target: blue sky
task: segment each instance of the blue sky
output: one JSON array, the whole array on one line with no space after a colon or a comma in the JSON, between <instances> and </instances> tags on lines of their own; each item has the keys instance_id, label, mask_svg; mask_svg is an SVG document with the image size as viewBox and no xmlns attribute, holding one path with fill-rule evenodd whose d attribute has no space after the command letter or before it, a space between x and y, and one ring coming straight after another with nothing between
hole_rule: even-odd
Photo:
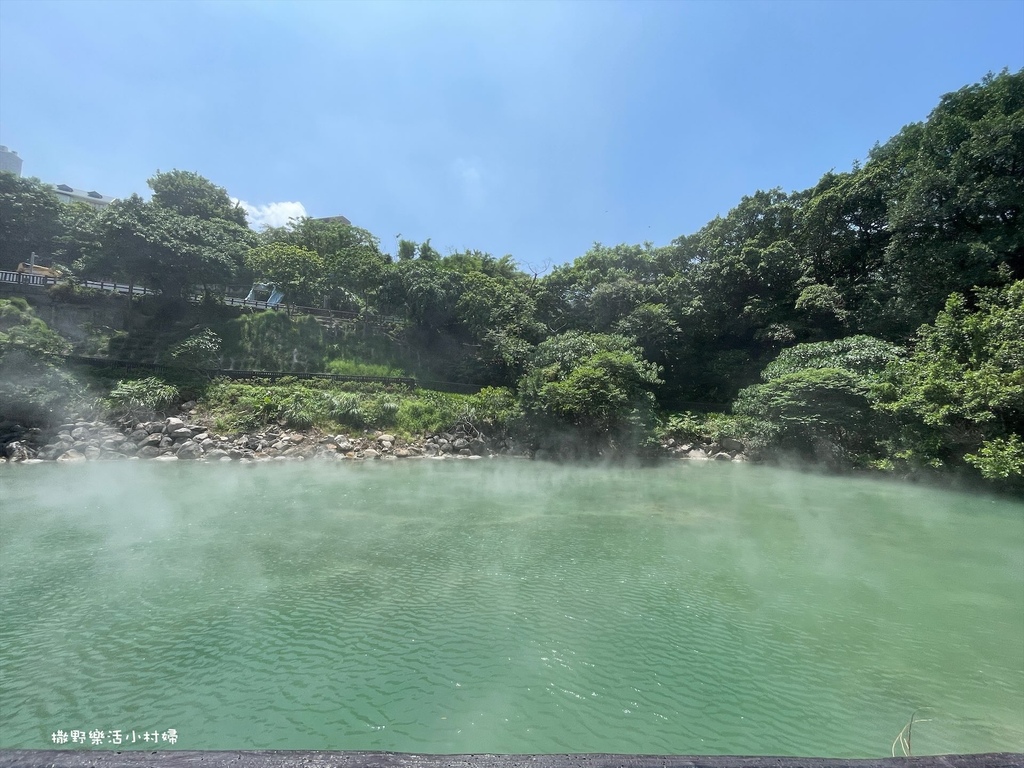
<instances>
[{"instance_id":1,"label":"blue sky","mask_svg":"<svg viewBox=\"0 0 1024 768\"><path fill-rule=\"evenodd\" d=\"M144 181L157 170L196 170L251 206L258 220L276 220L300 209L314 216L343 214L380 237L383 249L395 253L395 236L430 242L443 253L468 248L513 255L524 266L542 269L582 255L594 241L664 244L701 226L759 188L806 189L829 169L844 170L907 123L925 119L942 94L979 80L989 71L1024 68L1024 0L953 2L599 2L279 2L63 2L0 0L0 141L24 157L24 175L119 196L149 192Z\"/></svg>"}]
</instances>

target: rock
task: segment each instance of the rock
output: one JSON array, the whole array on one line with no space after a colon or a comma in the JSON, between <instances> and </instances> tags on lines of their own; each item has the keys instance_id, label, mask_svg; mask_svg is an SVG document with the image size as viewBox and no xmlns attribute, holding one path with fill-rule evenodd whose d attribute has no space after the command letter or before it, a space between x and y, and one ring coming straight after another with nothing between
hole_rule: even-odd
<instances>
[{"instance_id":1,"label":"rock","mask_svg":"<svg viewBox=\"0 0 1024 768\"><path fill-rule=\"evenodd\" d=\"M179 418L173 417L168 417L165 421L163 431L168 434L169 434L175 430L186 427L184 421Z\"/></svg>"},{"instance_id":2,"label":"rock","mask_svg":"<svg viewBox=\"0 0 1024 768\"><path fill-rule=\"evenodd\" d=\"M380 455L377 450L371 449L367 449L363 451L363 457L367 459L376 459Z\"/></svg>"},{"instance_id":3,"label":"rock","mask_svg":"<svg viewBox=\"0 0 1024 768\"><path fill-rule=\"evenodd\" d=\"M294 444L298 444L303 442L305 438L302 434L298 433L294 433L287 438L290 442Z\"/></svg>"},{"instance_id":4,"label":"rock","mask_svg":"<svg viewBox=\"0 0 1024 768\"><path fill-rule=\"evenodd\" d=\"M382 451L391 451L392 447L392 442L388 441L383 441L379 444Z\"/></svg>"},{"instance_id":5,"label":"rock","mask_svg":"<svg viewBox=\"0 0 1024 768\"><path fill-rule=\"evenodd\" d=\"M86 456L79 452L73 449L69 450L57 457L57 462L82 462L86 461Z\"/></svg>"},{"instance_id":6,"label":"rock","mask_svg":"<svg viewBox=\"0 0 1024 768\"><path fill-rule=\"evenodd\" d=\"M465 449L468 449L470 444L468 440L464 438L459 438L454 441L453 445L454 449L460 452Z\"/></svg>"},{"instance_id":7,"label":"rock","mask_svg":"<svg viewBox=\"0 0 1024 768\"><path fill-rule=\"evenodd\" d=\"M735 462L745 462L749 461L748 457L742 453L738 453L731 459Z\"/></svg>"},{"instance_id":8,"label":"rock","mask_svg":"<svg viewBox=\"0 0 1024 768\"><path fill-rule=\"evenodd\" d=\"M160 449L154 445L148 445L139 449L136 455L140 458L148 459L155 458L160 455Z\"/></svg>"},{"instance_id":9,"label":"rock","mask_svg":"<svg viewBox=\"0 0 1024 768\"><path fill-rule=\"evenodd\" d=\"M686 455L687 458L697 460L704 460L708 458L704 451L698 448L692 448Z\"/></svg>"},{"instance_id":10,"label":"rock","mask_svg":"<svg viewBox=\"0 0 1024 768\"><path fill-rule=\"evenodd\" d=\"M168 454L164 454L154 458L153 461L178 461L178 457L174 455Z\"/></svg>"},{"instance_id":11,"label":"rock","mask_svg":"<svg viewBox=\"0 0 1024 768\"><path fill-rule=\"evenodd\" d=\"M127 439L133 443L140 444L147 438L149 434L147 430L143 428L144 429L137 429L133 431L128 435Z\"/></svg>"},{"instance_id":12,"label":"rock","mask_svg":"<svg viewBox=\"0 0 1024 768\"><path fill-rule=\"evenodd\" d=\"M117 451L121 443L108 439L103 442L100 446L101 450L106 451Z\"/></svg>"},{"instance_id":13,"label":"rock","mask_svg":"<svg viewBox=\"0 0 1024 768\"><path fill-rule=\"evenodd\" d=\"M167 435L163 435L158 445L162 449L166 449L170 448L173 444L173 439Z\"/></svg>"},{"instance_id":14,"label":"rock","mask_svg":"<svg viewBox=\"0 0 1024 768\"><path fill-rule=\"evenodd\" d=\"M481 460L483 457L479 455L470 455L472 456L468 456L469 460Z\"/></svg>"},{"instance_id":15,"label":"rock","mask_svg":"<svg viewBox=\"0 0 1024 768\"><path fill-rule=\"evenodd\" d=\"M232 460L228 452L224 450L220 449L214 449L205 454L207 458L212 461L217 460L223 459Z\"/></svg>"},{"instance_id":16,"label":"rock","mask_svg":"<svg viewBox=\"0 0 1024 768\"><path fill-rule=\"evenodd\" d=\"M346 453L353 450L354 447L352 443L346 439L342 439L336 443L338 452Z\"/></svg>"},{"instance_id":17,"label":"rock","mask_svg":"<svg viewBox=\"0 0 1024 768\"><path fill-rule=\"evenodd\" d=\"M96 460L101 456L101 451L99 447L93 445L89 445L84 451L85 459L92 460Z\"/></svg>"},{"instance_id":18,"label":"rock","mask_svg":"<svg viewBox=\"0 0 1024 768\"><path fill-rule=\"evenodd\" d=\"M472 453L468 447L467 447L460 449L459 452L458 452L460 456L470 456L473 454ZM464 442L466 441L462 441L460 442Z\"/></svg>"},{"instance_id":19,"label":"rock","mask_svg":"<svg viewBox=\"0 0 1024 768\"><path fill-rule=\"evenodd\" d=\"M187 427L182 426L182 427L166 432L173 440L188 440L192 438L193 434L192 430Z\"/></svg>"},{"instance_id":20,"label":"rock","mask_svg":"<svg viewBox=\"0 0 1024 768\"><path fill-rule=\"evenodd\" d=\"M138 449L138 445L135 443L130 441L126 441L121 444L118 450L122 453L128 455L132 455L136 453Z\"/></svg>"},{"instance_id":21,"label":"rock","mask_svg":"<svg viewBox=\"0 0 1024 768\"><path fill-rule=\"evenodd\" d=\"M730 452L742 452L745 447L742 442L732 438L724 438L720 441L723 450Z\"/></svg>"},{"instance_id":22,"label":"rock","mask_svg":"<svg viewBox=\"0 0 1024 768\"><path fill-rule=\"evenodd\" d=\"M240 450L236 449L232 449L227 452L227 455L233 460L240 460L247 455Z\"/></svg>"},{"instance_id":23,"label":"rock","mask_svg":"<svg viewBox=\"0 0 1024 768\"><path fill-rule=\"evenodd\" d=\"M452 444L447 440L441 440L438 445L438 449L443 453L448 453L452 451Z\"/></svg>"},{"instance_id":24,"label":"rock","mask_svg":"<svg viewBox=\"0 0 1024 768\"><path fill-rule=\"evenodd\" d=\"M408 458L411 454L408 449L400 448L395 451L394 455L399 458Z\"/></svg>"},{"instance_id":25,"label":"rock","mask_svg":"<svg viewBox=\"0 0 1024 768\"><path fill-rule=\"evenodd\" d=\"M728 453L723 451L718 453L713 456L713 460L720 461L732 461L732 456Z\"/></svg>"},{"instance_id":26,"label":"rock","mask_svg":"<svg viewBox=\"0 0 1024 768\"><path fill-rule=\"evenodd\" d=\"M208 431L196 430L197 433L193 435L193 439L198 443L202 444L206 440L210 439Z\"/></svg>"},{"instance_id":27,"label":"rock","mask_svg":"<svg viewBox=\"0 0 1024 768\"><path fill-rule=\"evenodd\" d=\"M389 443L393 444L395 441L395 437L390 434L382 434L377 438L378 442L385 443Z\"/></svg>"},{"instance_id":28,"label":"rock","mask_svg":"<svg viewBox=\"0 0 1024 768\"><path fill-rule=\"evenodd\" d=\"M163 422L155 421L145 423L144 428L146 432L150 434L159 433L163 431L164 426Z\"/></svg>"},{"instance_id":29,"label":"rock","mask_svg":"<svg viewBox=\"0 0 1024 768\"><path fill-rule=\"evenodd\" d=\"M71 432L72 439L79 440L85 439L88 436L89 432L88 428L84 427L76 427Z\"/></svg>"},{"instance_id":30,"label":"rock","mask_svg":"<svg viewBox=\"0 0 1024 768\"><path fill-rule=\"evenodd\" d=\"M197 459L203 455L202 448L197 444L190 440L181 444L175 453L178 458L184 460L192 460Z\"/></svg>"}]
</instances>

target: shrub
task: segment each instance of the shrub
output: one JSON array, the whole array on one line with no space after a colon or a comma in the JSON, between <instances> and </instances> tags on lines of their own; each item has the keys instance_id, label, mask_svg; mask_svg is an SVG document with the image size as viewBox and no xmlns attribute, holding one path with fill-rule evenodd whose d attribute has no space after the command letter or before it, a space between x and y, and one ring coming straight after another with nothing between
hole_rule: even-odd
<instances>
[{"instance_id":1,"label":"shrub","mask_svg":"<svg viewBox=\"0 0 1024 768\"><path fill-rule=\"evenodd\" d=\"M117 417L128 417L136 419L151 417L164 412L179 396L177 388L155 377L147 377L142 379L119 381L109 394L106 401L109 408Z\"/></svg>"}]
</instances>

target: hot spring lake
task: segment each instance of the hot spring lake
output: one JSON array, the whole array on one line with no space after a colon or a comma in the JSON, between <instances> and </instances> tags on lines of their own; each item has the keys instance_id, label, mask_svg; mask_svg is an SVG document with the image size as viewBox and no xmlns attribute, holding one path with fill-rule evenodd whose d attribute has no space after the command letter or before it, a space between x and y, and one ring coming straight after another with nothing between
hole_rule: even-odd
<instances>
[{"instance_id":1,"label":"hot spring lake","mask_svg":"<svg viewBox=\"0 0 1024 768\"><path fill-rule=\"evenodd\" d=\"M54 749L53 733L104 731L102 746L67 742L60 748L154 748L141 734L176 730L176 749L349 749L449 753L561 753L568 752L884 756L915 709L914 754L1024 750L1024 503L877 480L820 476L749 465L682 463L644 469L568 467L521 461L463 462L412 461L350 465L303 464L207 465L134 462L0 468L0 748Z\"/></svg>"}]
</instances>

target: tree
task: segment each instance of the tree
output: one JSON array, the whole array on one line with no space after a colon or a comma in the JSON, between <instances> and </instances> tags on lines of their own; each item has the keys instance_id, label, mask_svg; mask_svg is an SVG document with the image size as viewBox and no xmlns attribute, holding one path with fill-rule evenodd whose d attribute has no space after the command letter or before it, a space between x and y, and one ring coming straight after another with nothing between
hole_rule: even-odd
<instances>
[{"instance_id":1,"label":"tree","mask_svg":"<svg viewBox=\"0 0 1024 768\"><path fill-rule=\"evenodd\" d=\"M311 304L316 302L324 292L326 271L324 261L318 253L299 246L282 243L272 243L251 249L246 258L247 266L262 280L273 283L284 292L291 302Z\"/></svg>"},{"instance_id":2,"label":"tree","mask_svg":"<svg viewBox=\"0 0 1024 768\"><path fill-rule=\"evenodd\" d=\"M519 402L526 416L535 446L556 450L565 455L594 455L638 446L650 425L654 399L650 389L660 383L657 367L643 359L639 350L624 337L605 334L588 334L573 331L549 338L537 346L519 383Z\"/></svg>"},{"instance_id":3,"label":"tree","mask_svg":"<svg viewBox=\"0 0 1024 768\"><path fill-rule=\"evenodd\" d=\"M233 223L219 219L206 220L193 216L183 216L172 210L143 201L138 195L114 202L103 211L98 226L102 249L98 252L84 253L75 266L90 274L119 278L160 290L169 296L183 297L196 286L224 285L236 275L248 246L253 243L254 234Z\"/></svg>"},{"instance_id":4,"label":"tree","mask_svg":"<svg viewBox=\"0 0 1024 768\"><path fill-rule=\"evenodd\" d=\"M881 454L881 442L888 437L891 430L887 419L873 410L877 383L889 364L898 359L901 349L887 342L867 336L856 336L829 342L801 344L784 350L762 372L763 383L742 389L733 405L736 414L754 419L760 425L755 431L765 447L775 447L835 463L852 463L872 460Z\"/></svg>"},{"instance_id":5,"label":"tree","mask_svg":"<svg viewBox=\"0 0 1024 768\"><path fill-rule=\"evenodd\" d=\"M958 464L971 453L969 461L984 472L988 459L993 467L1014 451L1024 429L1024 281L1016 281L1004 287L978 289L974 309L963 294L951 295L933 323L918 330L910 357L890 364L880 388L881 408L939 438L906 447L922 460Z\"/></svg>"},{"instance_id":6,"label":"tree","mask_svg":"<svg viewBox=\"0 0 1024 768\"><path fill-rule=\"evenodd\" d=\"M12 270L21 262L28 262L33 251L42 256L49 256L53 250L55 240L60 233L60 217L62 205L57 199L50 188L35 178L23 178L4 170L0 175L0 268Z\"/></svg>"},{"instance_id":7,"label":"tree","mask_svg":"<svg viewBox=\"0 0 1024 768\"><path fill-rule=\"evenodd\" d=\"M152 203L157 206L187 217L192 216L205 220L221 219L243 227L247 227L247 218L244 209L232 202L225 189L214 184L197 173L186 171L174 170L166 173L158 172L146 182L153 191Z\"/></svg>"}]
</instances>

